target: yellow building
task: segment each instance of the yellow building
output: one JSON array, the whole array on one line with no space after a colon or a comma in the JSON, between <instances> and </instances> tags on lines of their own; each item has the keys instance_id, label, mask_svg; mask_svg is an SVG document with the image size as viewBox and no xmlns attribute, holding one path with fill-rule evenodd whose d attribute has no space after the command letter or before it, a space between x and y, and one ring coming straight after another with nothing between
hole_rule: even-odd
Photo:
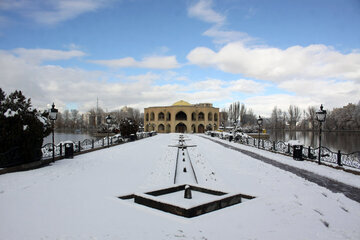
<instances>
[{"instance_id":1,"label":"yellow building","mask_svg":"<svg viewBox=\"0 0 360 240\"><path fill-rule=\"evenodd\" d=\"M191 104L182 100L177 102L170 106L149 107L144 109L144 125L145 131L156 131L160 133L169 133L173 132L182 133L202 133L208 130L217 130L219 125L219 108L215 108L211 103L207 103Z\"/></svg>"}]
</instances>

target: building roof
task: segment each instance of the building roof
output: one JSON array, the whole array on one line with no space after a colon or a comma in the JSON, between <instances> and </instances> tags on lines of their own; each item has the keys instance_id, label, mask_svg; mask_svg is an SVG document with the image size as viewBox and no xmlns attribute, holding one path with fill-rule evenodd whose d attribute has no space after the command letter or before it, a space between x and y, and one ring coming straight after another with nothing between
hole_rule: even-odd
<instances>
[{"instance_id":1,"label":"building roof","mask_svg":"<svg viewBox=\"0 0 360 240\"><path fill-rule=\"evenodd\" d=\"M171 105L174 106L191 106L191 104L185 101L181 100L179 101L178 101Z\"/></svg>"}]
</instances>

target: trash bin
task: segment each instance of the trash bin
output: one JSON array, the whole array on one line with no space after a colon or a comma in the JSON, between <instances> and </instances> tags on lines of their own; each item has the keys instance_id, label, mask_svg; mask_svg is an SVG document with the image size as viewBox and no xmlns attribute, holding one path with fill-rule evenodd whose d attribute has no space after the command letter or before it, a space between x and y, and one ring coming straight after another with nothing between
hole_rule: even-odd
<instances>
[{"instance_id":1,"label":"trash bin","mask_svg":"<svg viewBox=\"0 0 360 240\"><path fill-rule=\"evenodd\" d=\"M215 133L211 133L211 137L215 137Z\"/></svg>"},{"instance_id":2,"label":"trash bin","mask_svg":"<svg viewBox=\"0 0 360 240\"><path fill-rule=\"evenodd\" d=\"M73 158L74 154L73 145L73 143L66 143L65 146L65 158Z\"/></svg>"},{"instance_id":3,"label":"trash bin","mask_svg":"<svg viewBox=\"0 0 360 240\"><path fill-rule=\"evenodd\" d=\"M303 146L301 145L293 145L293 159L296 160L303 160L302 155Z\"/></svg>"},{"instance_id":4,"label":"trash bin","mask_svg":"<svg viewBox=\"0 0 360 240\"><path fill-rule=\"evenodd\" d=\"M231 142L233 140L233 136L231 134L229 137L229 142Z\"/></svg>"},{"instance_id":5,"label":"trash bin","mask_svg":"<svg viewBox=\"0 0 360 240\"><path fill-rule=\"evenodd\" d=\"M136 135L134 134L132 134L129 136L130 140L131 141L135 141L136 139Z\"/></svg>"}]
</instances>

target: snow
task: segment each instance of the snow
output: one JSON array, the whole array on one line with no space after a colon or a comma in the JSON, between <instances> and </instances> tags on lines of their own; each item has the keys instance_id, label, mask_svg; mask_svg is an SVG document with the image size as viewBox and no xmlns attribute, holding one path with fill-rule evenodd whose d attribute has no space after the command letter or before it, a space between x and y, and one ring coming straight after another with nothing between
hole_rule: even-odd
<instances>
[{"instance_id":1,"label":"snow","mask_svg":"<svg viewBox=\"0 0 360 240\"><path fill-rule=\"evenodd\" d=\"M0 175L0 238L9 240L16 239L241 239L327 239L360 239L360 204L347 198L343 194L335 193L290 173L259 161L196 135L186 135L196 147L187 149L197 176L199 186L206 187L232 194L241 193L256 196L255 199L193 218L188 219L136 204L128 200L121 200L117 197L136 192L144 193L149 189L156 189L173 186L177 148L167 146L175 143L176 134L160 134L156 136L77 156L73 159L67 159L55 162L50 166L30 171ZM291 160L293 164L307 165L308 169L325 174L330 174L325 166L320 166L307 162L298 162ZM359 177L337 170L340 181L345 180L359 186ZM282 162L284 156L276 154L271 156ZM269 156L267 152L260 150L261 154Z\"/></svg>"},{"instance_id":2,"label":"snow","mask_svg":"<svg viewBox=\"0 0 360 240\"><path fill-rule=\"evenodd\" d=\"M13 117L18 114L18 111L12 111L11 109L7 109L7 110L4 114L4 115L6 118Z\"/></svg>"}]
</instances>

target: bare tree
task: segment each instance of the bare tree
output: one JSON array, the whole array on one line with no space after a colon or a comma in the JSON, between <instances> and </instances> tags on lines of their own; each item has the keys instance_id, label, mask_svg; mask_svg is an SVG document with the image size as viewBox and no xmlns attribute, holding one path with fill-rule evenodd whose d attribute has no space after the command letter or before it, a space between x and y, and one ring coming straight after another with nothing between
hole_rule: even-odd
<instances>
[{"instance_id":1,"label":"bare tree","mask_svg":"<svg viewBox=\"0 0 360 240\"><path fill-rule=\"evenodd\" d=\"M240 114L240 102L235 102L231 104L229 108L229 117L231 122L233 123L239 120Z\"/></svg>"},{"instance_id":2,"label":"bare tree","mask_svg":"<svg viewBox=\"0 0 360 240\"><path fill-rule=\"evenodd\" d=\"M315 129L316 119L316 110L315 106L309 106L307 110L307 118L308 120L311 124L311 129L313 130Z\"/></svg>"},{"instance_id":3,"label":"bare tree","mask_svg":"<svg viewBox=\"0 0 360 240\"><path fill-rule=\"evenodd\" d=\"M290 105L288 109L287 120L289 124L290 130L294 128L295 128L296 131L296 125L299 120L300 120L301 114L300 108L294 105Z\"/></svg>"}]
</instances>

